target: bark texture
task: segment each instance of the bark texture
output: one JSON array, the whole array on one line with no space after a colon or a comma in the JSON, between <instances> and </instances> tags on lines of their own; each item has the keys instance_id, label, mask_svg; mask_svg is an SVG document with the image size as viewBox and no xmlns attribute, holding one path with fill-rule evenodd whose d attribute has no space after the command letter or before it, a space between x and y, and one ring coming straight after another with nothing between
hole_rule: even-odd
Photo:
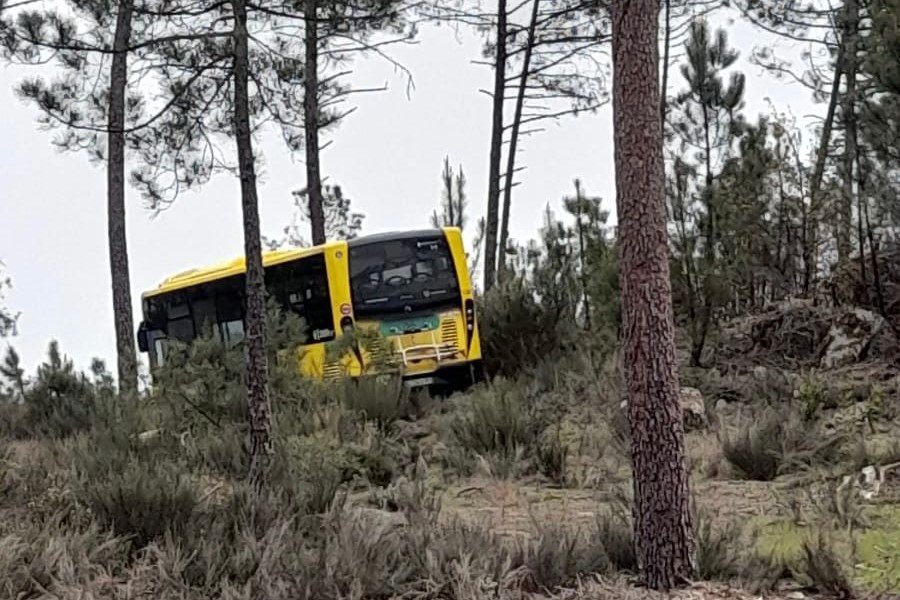
<instances>
[{"instance_id":1,"label":"bark texture","mask_svg":"<svg viewBox=\"0 0 900 600\"><path fill-rule=\"evenodd\" d=\"M117 351L117 366L120 392L127 395L135 393L137 388L137 366L132 308L126 226L125 189L125 123L126 115L125 98L127 82L127 50L130 43L132 24L133 0L123 0L119 3L114 37L114 50L110 74L110 90L108 104L108 151L107 182L108 240Z\"/></svg>"},{"instance_id":2,"label":"bark texture","mask_svg":"<svg viewBox=\"0 0 900 600\"><path fill-rule=\"evenodd\" d=\"M485 235L484 287L486 292L492 287L496 279L496 274L498 247L498 236L501 166L504 124L503 118L506 83L507 43L507 0L498 0L497 33L495 60L493 99L492 126L489 167L489 183ZM498 249L502 253L504 249Z\"/></svg>"},{"instance_id":3,"label":"bark texture","mask_svg":"<svg viewBox=\"0 0 900 600\"><path fill-rule=\"evenodd\" d=\"M271 429L272 421L268 390L268 368L264 273L263 269L254 154L249 116L249 61L246 0L232 0L235 21L234 32L234 113L241 193L246 263L246 306L245 329L246 359L246 380L250 435L250 466L249 479L254 489L258 491L264 487L269 464L273 453Z\"/></svg>"},{"instance_id":4,"label":"bark texture","mask_svg":"<svg viewBox=\"0 0 900 600\"><path fill-rule=\"evenodd\" d=\"M319 129L318 64L318 21L317 0L306 0L304 4L305 40L304 119L307 185L312 244L316 245L324 243L326 238L320 166Z\"/></svg>"},{"instance_id":5,"label":"bark texture","mask_svg":"<svg viewBox=\"0 0 900 600\"><path fill-rule=\"evenodd\" d=\"M688 476L684 454L684 435L679 398L666 231L663 148L660 105L658 32L659 0L617 0L613 2L614 128L618 219L620 226L620 269L624 339L624 358L634 473L634 521L637 556L648 587L659 590L669 590L693 578L695 568Z\"/></svg>"}]
</instances>

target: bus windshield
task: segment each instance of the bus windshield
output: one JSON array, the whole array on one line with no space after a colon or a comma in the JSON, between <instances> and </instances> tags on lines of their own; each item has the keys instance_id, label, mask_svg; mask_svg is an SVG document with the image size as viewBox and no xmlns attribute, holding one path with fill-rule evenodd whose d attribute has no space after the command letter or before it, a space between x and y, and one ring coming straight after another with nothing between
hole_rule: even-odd
<instances>
[{"instance_id":1,"label":"bus windshield","mask_svg":"<svg viewBox=\"0 0 900 600\"><path fill-rule=\"evenodd\" d=\"M355 312L360 316L377 314L408 313L450 305L460 305L459 283L447 243L442 236L435 236L381 241L351 246L349 262L352 298Z\"/></svg>"}]
</instances>

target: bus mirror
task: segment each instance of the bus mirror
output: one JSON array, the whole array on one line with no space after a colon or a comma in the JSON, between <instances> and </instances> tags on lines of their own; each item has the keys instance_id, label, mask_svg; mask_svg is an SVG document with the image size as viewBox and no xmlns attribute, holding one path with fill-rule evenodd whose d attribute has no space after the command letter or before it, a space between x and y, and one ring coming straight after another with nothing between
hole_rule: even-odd
<instances>
[{"instance_id":1,"label":"bus mirror","mask_svg":"<svg viewBox=\"0 0 900 600\"><path fill-rule=\"evenodd\" d=\"M145 322L141 322L138 330L137 335L138 345L140 352L149 352L149 344L147 326Z\"/></svg>"}]
</instances>

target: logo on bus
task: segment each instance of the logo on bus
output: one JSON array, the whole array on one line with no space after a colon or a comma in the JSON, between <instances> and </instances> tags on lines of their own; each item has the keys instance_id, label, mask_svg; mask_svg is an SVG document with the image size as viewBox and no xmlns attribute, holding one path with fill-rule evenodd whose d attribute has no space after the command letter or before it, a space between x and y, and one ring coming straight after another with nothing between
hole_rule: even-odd
<instances>
[{"instance_id":1,"label":"logo on bus","mask_svg":"<svg viewBox=\"0 0 900 600\"><path fill-rule=\"evenodd\" d=\"M340 306L340 311L343 316L350 316L352 310L350 305L346 303L345 303Z\"/></svg>"}]
</instances>

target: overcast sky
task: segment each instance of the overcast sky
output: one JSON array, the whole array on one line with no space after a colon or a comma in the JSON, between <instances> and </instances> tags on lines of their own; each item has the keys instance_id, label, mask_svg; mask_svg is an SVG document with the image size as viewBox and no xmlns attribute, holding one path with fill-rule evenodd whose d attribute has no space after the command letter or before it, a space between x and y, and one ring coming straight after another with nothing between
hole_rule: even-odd
<instances>
[{"instance_id":1,"label":"overcast sky","mask_svg":"<svg viewBox=\"0 0 900 600\"><path fill-rule=\"evenodd\" d=\"M14 84L31 71L7 66L0 69L0 129L4 146L0 177L0 257L15 282L6 304L21 314L19 335L11 340L30 370L42 359L49 341L54 338L79 367L86 367L92 357L102 357L114 368L114 339L106 241L105 171L89 163L85 154L60 154L50 143L52 134L38 129L35 110L14 96ZM480 57L481 41L475 34L456 33L447 28L422 29L418 45L396 49L394 54L414 75L415 89L407 99L405 81L381 60L357 61L353 81L361 86L389 84L389 91L357 97L358 110L326 138L332 142L322 155L322 169L329 182L341 184L356 209L366 214L364 233L428 226L428 217L440 200L442 159L448 154L454 165L462 164L468 180L467 189L473 220L484 212L491 114L490 99L478 90L491 87L491 70L471 62ZM136 326L140 319L140 294L174 272L243 254L238 181L229 175L220 175L200 191L182 196L175 205L153 219L134 190L128 189L128 231ZM593 114L566 120L524 141L520 162L528 168L520 175L511 216L511 236L522 241L536 235L545 205L560 206L562 196L572 193L574 177L581 178L588 193L603 196L605 207L615 213L610 107ZM747 74L746 113L749 119L769 111L768 97L780 111L789 109L806 124L823 109L811 103L808 91L770 78L744 60L754 45L775 42L739 21L729 25L731 42L743 52L739 67ZM263 234L276 236L293 215L292 191L305 185L304 164L291 158L274 135L258 146L266 161L259 180ZM673 93L683 87L681 75L673 71L670 89Z\"/></svg>"}]
</instances>

